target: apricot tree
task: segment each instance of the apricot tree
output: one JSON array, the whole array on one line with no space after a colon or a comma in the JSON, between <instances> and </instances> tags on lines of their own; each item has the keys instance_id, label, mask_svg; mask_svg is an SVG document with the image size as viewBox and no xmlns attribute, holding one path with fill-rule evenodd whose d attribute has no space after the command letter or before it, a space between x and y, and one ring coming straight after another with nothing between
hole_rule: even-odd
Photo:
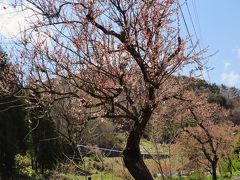
<instances>
[{"instance_id":1,"label":"apricot tree","mask_svg":"<svg viewBox=\"0 0 240 180\"><path fill-rule=\"evenodd\" d=\"M24 70L32 90L39 93L52 94L50 99L54 101L58 99L74 97L80 99L78 106L80 111L83 106L94 110L90 118L100 118L121 119L127 123L131 122L126 147L123 154L125 164L132 176L136 179L153 179L141 156L139 144L145 128L157 106L178 93L173 76L177 72L190 63L200 63L200 59L186 38L181 37L178 13L178 3L174 0L73 0L27 0L26 5L35 15L31 29L26 31L23 37L23 50L19 53L26 66ZM58 82L63 80L67 88L59 88Z\"/></svg>"},{"instance_id":2,"label":"apricot tree","mask_svg":"<svg viewBox=\"0 0 240 180\"><path fill-rule=\"evenodd\" d=\"M182 97L182 101L173 101L169 103L167 108L161 112L161 118L166 119L170 119L178 125L178 139L184 148L187 155L191 163L195 164L196 167L203 167L209 171L212 175L212 179L215 180L217 179L217 166L220 159L232 153L232 148L234 144L234 137L237 131L233 124L228 120L229 111L217 103L208 103L208 94L203 93L199 93L191 91L186 91Z\"/></svg>"}]
</instances>

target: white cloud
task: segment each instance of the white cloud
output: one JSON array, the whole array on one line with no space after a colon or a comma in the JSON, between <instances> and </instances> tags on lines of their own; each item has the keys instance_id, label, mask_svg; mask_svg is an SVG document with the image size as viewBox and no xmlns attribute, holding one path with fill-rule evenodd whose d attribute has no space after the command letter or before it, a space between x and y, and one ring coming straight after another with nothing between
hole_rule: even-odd
<instances>
[{"instance_id":1,"label":"white cloud","mask_svg":"<svg viewBox=\"0 0 240 180\"><path fill-rule=\"evenodd\" d=\"M7 0L0 2L0 17L1 15L0 22L0 34L7 38L14 38L25 28L29 27L29 21L28 23L29 18L32 14L33 13L29 10L25 10L23 11L22 7L18 6L14 7L10 5L7 4L9 4L8 0Z\"/></svg>"},{"instance_id":2,"label":"white cloud","mask_svg":"<svg viewBox=\"0 0 240 180\"><path fill-rule=\"evenodd\" d=\"M232 64L228 62L224 62L224 71L227 71L228 69L231 65Z\"/></svg>"},{"instance_id":3,"label":"white cloud","mask_svg":"<svg viewBox=\"0 0 240 180\"><path fill-rule=\"evenodd\" d=\"M221 74L221 78L224 84L226 84L228 86L232 86L239 87L240 85L240 74L233 72L225 72Z\"/></svg>"},{"instance_id":4,"label":"white cloud","mask_svg":"<svg viewBox=\"0 0 240 180\"><path fill-rule=\"evenodd\" d=\"M223 83L224 84L231 87L240 87L240 73L232 71L231 68L232 64L228 61L225 61L224 64L224 69L222 74L221 75L221 79ZM239 57L240 59L240 47L237 51L239 54L238 53Z\"/></svg>"}]
</instances>

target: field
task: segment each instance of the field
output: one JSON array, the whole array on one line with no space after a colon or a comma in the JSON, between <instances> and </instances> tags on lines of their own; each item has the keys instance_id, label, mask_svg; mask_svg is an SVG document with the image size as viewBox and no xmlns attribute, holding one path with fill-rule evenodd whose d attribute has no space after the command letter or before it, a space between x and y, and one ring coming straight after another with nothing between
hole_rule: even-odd
<instances>
[{"instance_id":1,"label":"field","mask_svg":"<svg viewBox=\"0 0 240 180\"><path fill-rule=\"evenodd\" d=\"M188 163L187 159L181 155L181 151L177 145L165 146L158 144L154 144L144 139L141 143L141 148L144 153L148 152L152 153L156 153L156 148L159 153L170 154L170 158L160 159L156 158L152 159L145 159L145 162L154 176L156 180L163 179L162 174L164 175L164 180L173 180L177 179L182 180L206 180L211 179L210 173L204 173L201 171L194 171L186 173L182 169L182 176L179 175L180 169ZM131 177L124 165L122 157L103 157L96 153L96 156L90 157L84 157L84 163L80 165L80 168L91 172L91 175L87 176L82 176L74 175L74 171L71 173L65 174L61 173L57 175L58 179L81 180L88 180L89 177L93 180L110 180L131 179ZM240 176L240 171L235 171L230 179L230 174L222 172L218 179L223 180L232 179L237 180L237 176ZM240 164L239 160L237 163Z\"/></svg>"}]
</instances>

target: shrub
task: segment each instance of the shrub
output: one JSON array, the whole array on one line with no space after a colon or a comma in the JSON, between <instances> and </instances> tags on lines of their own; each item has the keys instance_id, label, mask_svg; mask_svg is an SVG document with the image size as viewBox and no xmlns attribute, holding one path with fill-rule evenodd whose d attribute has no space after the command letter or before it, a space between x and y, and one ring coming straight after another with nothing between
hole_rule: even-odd
<instances>
[{"instance_id":1,"label":"shrub","mask_svg":"<svg viewBox=\"0 0 240 180\"><path fill-rule=\"evenodd\" d=\"M31 177L37 174L36 173L32 168L31 166L31 162L30 155L28 154L24 155L24 156L19 154L18 153L15 157L17 172L18 170L19 175L28 176L26 177Z\"/></svg>"}]
</instances>

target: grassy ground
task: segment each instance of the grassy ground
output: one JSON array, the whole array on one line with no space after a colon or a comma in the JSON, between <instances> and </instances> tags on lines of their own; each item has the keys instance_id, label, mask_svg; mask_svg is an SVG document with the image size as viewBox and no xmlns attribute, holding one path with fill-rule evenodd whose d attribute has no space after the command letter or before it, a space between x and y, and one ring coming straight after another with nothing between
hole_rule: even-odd
<instances>
[{"instance_id":1,"label":"grassy ground","mask_svg":"<svg viewBox=\"0 0 240 180\"><path fill-rule=\"evenodd\" d=\"M15 179L43 180L47 179L51 180L88 180L89 177L93 180L111 180L132 179L130 175L124 165L122 157L117 157L111 158L107 157L103 157L98 151L92 153L91 157L84 157L84 163L78 164L74 164L70 161L65 163L60 163L54 171L50 171L50 170L43 174L35 172L31 167L31 161L29 156L22 156L16 157L18 166L23 168L18 171L25 175ZM161 177L156 177L156 174L160 174L162 171L165 174L173 174L178 171L179 168L184 166L188 162L186 158L182 155L181 150L177 145L165 146L159 144L155 144L144 139L141 143L141 151L144 153L158 153L170 155L170 158L162 159L144 159L145 162L152 174L155 175L155 179L158 180L164 179ZM240 162L238 158L232 160L234 166L233 177L229 178L230 174L228 170L228 166L222 162L219 169L221 173L222 177L217 178L220 180L240 180ZM202 174L196 172L188 176L182 177L165 177L165 180L211 180L211 176L205 176ZM80 176L83 171L84 170L92 175L90 176Z\"/></svg>"},{"instance_id":2,"label":"grassy ground","mask_svg":"<svg viewBox=\"0 0 240 180\"><path fill-rule=\"evenodd\" d=\"M62 178L64 178L68 180L88 180L89 177L91 177L92 180L118 180L127 179L123 177L117 177L110 173L103 173L101 174L96 174L91 176L85 176L87 177L81 176L76 176L68 174L69 175L62 175ZM212 179L211 176L201 176L191 175L193 176L173 177L165 177L165 180L210 180ZM218 177L218 180L239 180L240 178L240 177L222 177ZM156 180L161 180L164 178L160 177L157 177ZM130 179L130 178L131 177L127 178Z\"/></svg>"},{"instance_id":3,"label":"grassy ground","mask_svg":"<svg viewBox=\"0 0 240 180\"><path fill-rule=\"evenodd\" d=\"M178 168L180 168L183 162L183 157L178 153L174 154L171 152L178 152L177 147L173 146L163 146L159 144L155 144L146 140L142 140L141 143L141 152L146 153L156 153L165 154L169 155L169 153L171 154L171 158L163 159L145 159L145 162L152 174L156 174L160 172L169 173L171 173L175 172ZM92 170L93 175L93 179L126 179L131 177L124 165L123 161L121 157L114 158L110 158L104 157L97 163L92 160L93 159L87 158L86 159L84 166L81 167L86 169L87 170ZM101 173L101 166L104 166L105 169L103 171L108 173ZM95 170L91 167L97 167L99 171L93 171ZM81 177L81 179L86 179L85 177ZM160 179L162 178L157 178Z\"/></svg>"},{"instance_id":4,"label":"grassy ground","mask_svg":"<svg viewBox=\"0 0 240 180\"><path fill-rule=\"evenodd\" d=\"M62 174L58 177L61 179L62 177L62 179L71 180L88 180L89 177L91 177L91 180L121 180L122 178L117 177L110 173L99 173L101 174L97 174L90 176L75 176L71 174Z\"/></svg>"},{"instance_id":5,"label":"grassy ground","mask_svg":"<svg viewBox=\"0 0 240 180\"><path fill-rule=\"evenodd\" d=\"M54 171L50 173L50 178L46 178L48 179L69 180L88 180L88 177L91 177L92 180L111 180L132 179L128 171L124 166L123 162L122 157L116 157L112 158L104 157L98 152L95 156L89 157L85 157L83 164L79 165L80 169L90 172L91 176L84 176L80 176L78 172L79 170L77 167L78 165L71 165L71 162L63 164L58 168ZM156 174L163 172L166 174L171 174L175 172L187 162L187 160L181 153L181 149L177 146L173 145L169 146L164 146L157 144L152 143L144 139L141 143L141 151L145 153L147 152L154 153L158 153L170 155L170 158L162 159L145 159L145 162L152 174L155 175L155 179L158 180L162 179L162 177L156 177ZM186 177L165 177L165 180L209 180L212 178L209 176L205 176L200 173L194 173ZM240 180L240 168L238 172L233 174L235 176L232 178L228 178L229 174L221 175L225 177L219 177L219 180L225 180L229 179L236 180ZM43 176L36 177L35 175L35 179L42 180L40 179L47 179ZM32 174L27 171L29 175ZM239 160L235 164L239 163ZM26 167L24 170L26 171ZM62 173L67 172L69 173Z\"/></svg>"},{"instance_id":6,"label":"grassy ground","mask_svg":"<svg viewBox=\"0 0 240 180\"><path fill-rule=\"evenodd\" d=\"M155 144L145 140L144 140L142 141L141 142L141 151L144 152L149 152L154 153L156 152L164 154L170 154L172 158L163 159L159 160L155 159L145 159L145 162L153 175L160 172L171 173L175 172L188 161L186 159L185 157L181 155L181 151L178 147L174 145L170 146L164 146L157 144ZM124 168L123 162L122 158L106 158L106 157L102 159L104 166L108 167L106 173L102 173L99 171L95 173L95 174L91 176L93 180L98 180L104 179L108 180L113 179L113 180L124 179L131 179L131 177L126 168ZM174 179L183 180L211 180L211 176L204 176L203 174L199 173L192 173L194 174L188 176L182 177L174 177L164 178L167 180L176 180ZM225 180L229 179L236 180L240 179L237 173L233 175L235 176L231 178L227 177L220 177L217 179L221 180ZM159 180L163 178L161 177L156 177L155 179ZM86 177L82 177L79 179L86 179Z\"/></svg>"}]
</instances>

